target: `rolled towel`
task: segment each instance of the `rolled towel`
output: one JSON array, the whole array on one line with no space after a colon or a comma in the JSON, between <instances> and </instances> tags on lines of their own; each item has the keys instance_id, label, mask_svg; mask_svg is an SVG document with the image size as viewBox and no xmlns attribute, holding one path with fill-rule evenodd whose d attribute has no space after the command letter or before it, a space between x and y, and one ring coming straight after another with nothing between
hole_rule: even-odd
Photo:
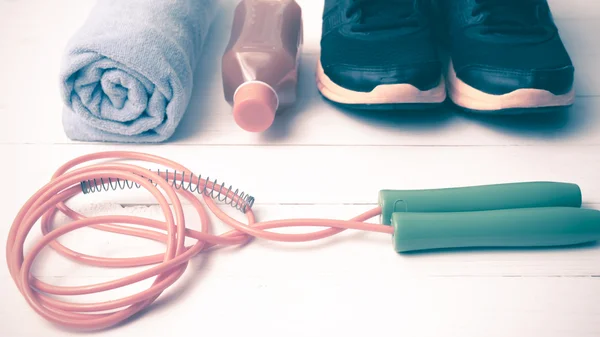
<instances>
[{"instance_id":1,"label":"rolled towel","mask_svg":"<svg viewBox=\"0 0 600 337\"><path fill-rule=\"evenodd\" d=\"M66 134L71 140L137 143L141 142L163 142L171 137L187 109L192 91L194 70L210 26L216 14L218 0L98 0L84 24L70 40L64 53L60 76L62 97L65 104L63 111L63 126Z\"/></svg>"}]
</instances>

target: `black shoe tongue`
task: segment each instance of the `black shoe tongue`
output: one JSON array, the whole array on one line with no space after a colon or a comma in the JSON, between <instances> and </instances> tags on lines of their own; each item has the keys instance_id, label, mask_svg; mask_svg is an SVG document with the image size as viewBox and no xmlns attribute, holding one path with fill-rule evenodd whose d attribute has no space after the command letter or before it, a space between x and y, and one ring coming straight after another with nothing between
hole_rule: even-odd
<instances>
[{"instance_id":1,"label":"black shoe tongue","mask_svg":"<svg viewBox=\"0 0 600 337\"><path fill-rule=\"evenodd\" d=\"M486 30L490 33L501 35L516 35L520 36L529 35L543 35L547 32L537 23L539 19L536 14L534 6L539 0L479 0L480 6L489 6L486 12L486 16L483 23L487 26Z\"/></svg>"},{"instance_id":2,"label":"black shoe tongue","mask_svg":"<svg viewBox=\"0 0 600 337\"><path fill-rule=\"evenodd\" d=\"M383 25L396 23L400 23L402 20L411 16L414 10L412 1L400 0L395 1L393 0L371 0L364 3L361 8L362 15L362 23L370 25L376 25L380 24Z\"/></svg>"}]
</instances>

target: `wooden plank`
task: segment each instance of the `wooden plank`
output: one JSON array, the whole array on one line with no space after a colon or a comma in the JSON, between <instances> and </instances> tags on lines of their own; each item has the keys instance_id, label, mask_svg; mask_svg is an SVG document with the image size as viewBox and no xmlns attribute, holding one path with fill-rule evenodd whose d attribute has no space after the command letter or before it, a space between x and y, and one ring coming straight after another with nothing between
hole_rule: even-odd
<instances>
[{"instance_id":1,"label":"wooden plank","mask_svg":"<svg viewBox=\"0 0 600 337\"><path fill-rule=\"evenodd\" d=\"M394 332L418 337L449 336L480 336L483 330L486 336L508 336L523 337L537 335L556 337L569 336L596 337L600 332L597 322L600 306L597 300L600 284L596 279L550 278L546 279L494 278L447 279L443 278L407 278L395 276L392 268L379 275L367 274L357 267L352 278L315 278L310 271L310 264L298 266L292 274L284 274L276 271L277 265L266 265L259 261L251 261L255 270L263 272L255 277L235 273L230 262L216 257L194 263L192 268L200 268L202 263L211 266L211 270L191 269L187 277L167 292L147 311L117 328L101 332L106 336L129 336L133 335L160 336L170 335L197 336L199 328L207 335L222 336L244 335L251 331L260 331L260 336L323 336L342 335L349 336L384 335ZM63 336L71 334L46 323L25 304L18 292L12 288L2 296L11 306L0 306L0 311L6 319L1 330L8 336ZM228 276L222 270L228 266L234 273ZM331 263L332 272L336 271L337 261ZM22 319L29 324L16 323Z\"/></svg>"},{"instance_id":2,"label":"wooden plank","mask_svg":"<svg viewBox=\"0 0 600 337\"><path fill-rule=\"evenodd\" d=\"M289 204L308 203L312 204L349 203L355 204L376 203L379 189L410 189L435 188L536 180L562 181L576 183L581 186L585 203L600 203L600 186L597 179L600 154L600 146L526 147L425 147L367 146L363 147L307 146L299 147L277 146L164 146L156 147L72 145L25 145L19 146L1 145L0 149L10 161L0 168L0 176L5 177L4 187L14 192L13 199L22 203L39 187L47 182L52 172L66 161L80 155L102 150L132 150L161 155L181 163L196 173L223 181L249 193L256 197L258 203L275 204ZM90 200L117 200L121 194L107 193L89 195ZM129 201L133 194L123 193L122 202ZM147 166L154 169L158 166Z\"/></svg>"}]
</instances>

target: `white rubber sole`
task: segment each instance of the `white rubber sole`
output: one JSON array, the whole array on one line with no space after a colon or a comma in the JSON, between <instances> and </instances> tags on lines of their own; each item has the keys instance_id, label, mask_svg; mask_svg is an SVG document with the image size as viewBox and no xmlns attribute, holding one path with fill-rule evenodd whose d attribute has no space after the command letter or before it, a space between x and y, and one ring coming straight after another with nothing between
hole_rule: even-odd
<instances>
[{"instance_id":1,"label":"white rubber sole","mask_svg":"<svg viewBox=\"0 0 600 337\"><path fill-rule=\"evenodd\" d=\"M446 78L449 98L458 106L466 109L485 113L486 111L513 110L559 107L569 106L572 105L575 99L575 92L574 88L568 93L561 95L555 95L549 91L537 89L521 89L502 95L495 95L484 92L470 86L457 78L452 62L449 62L447 74Z\"/></svg>"},{"instance_id":2,"label":"white rubber sole","mask_svg":"<svg viewBox=\"0 0 600 337\"><path fill-rule=\"evenodd\" d=\"M335 84L325 73L319 60L318 62L316 76L317 87L323 96L330 100L341 104L358 105L373 105L396 104L416 104L439 103L443 102L446 98L446 93L445 82L442 77L439 85L432 89L426 91L422 91L410 84L399 84L379 85L369 92L360 92L347 89Z\"/></svg>"}]
</instances>

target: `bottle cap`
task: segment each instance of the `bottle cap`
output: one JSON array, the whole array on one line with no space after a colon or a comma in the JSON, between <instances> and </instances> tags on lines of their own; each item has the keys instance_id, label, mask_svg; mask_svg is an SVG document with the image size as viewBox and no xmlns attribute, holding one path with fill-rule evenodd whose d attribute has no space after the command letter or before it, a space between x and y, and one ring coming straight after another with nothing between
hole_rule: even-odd
<instances>
[{"instance_id":1,"label":"bottle cap","mask_svg":"<svg viewBox=\"0 0 600 337\"><path fill-rule=\"evenodd\" d=\"M243 129L250 132L262 132L268 129L273 123L279 103L278 97L274 89L266 83L257 81L243 83L236 91L233 98L233 116L236 123Z\"/></svg>"}]
</instances>

